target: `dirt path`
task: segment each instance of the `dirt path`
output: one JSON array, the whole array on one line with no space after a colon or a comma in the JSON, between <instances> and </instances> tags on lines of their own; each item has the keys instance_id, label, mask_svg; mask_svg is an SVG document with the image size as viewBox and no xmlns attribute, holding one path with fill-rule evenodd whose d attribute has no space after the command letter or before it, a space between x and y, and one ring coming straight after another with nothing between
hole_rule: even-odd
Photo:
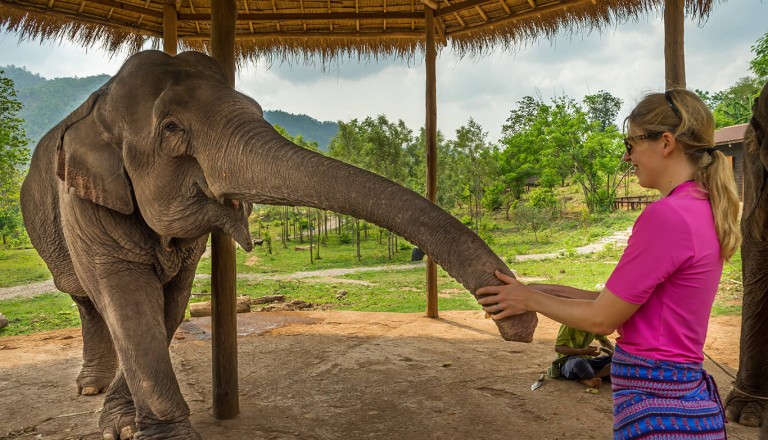
<instances>
[{"instance_id":1,"label":"dirt path","mask_svg":"<svg viewBox=\"0 0 768 440\"><path fill-rule=\"evenodd\" d=\"M219 421L211 417L211 366L210 319L199 317L183 323L169 349L181 389L190 407L192 422L206 440L263 439L323 440L328 439L506 439L605 439L611 437L611 395L606 385L594 396L576 382L548 380L534 392L529 388L551 361L558 324L541 316L532 344L504 342L482 312L442 311L439 319L428 319L419 314L308 311L304 312L257 312L238 315L240 415L233 420ZM77 396L74 384L80 366L82 342L77 328L30 335L0 338L0 439L99 440L97 424L103 397ZM739 317L715 317L711 322L706 351L723 369L707 359L704 366L713 374L724 397L731 390L731 376L738 366ZM756 430L730 423L727 428L730 440L757 439Z\"/></svg>"}]
</instances>

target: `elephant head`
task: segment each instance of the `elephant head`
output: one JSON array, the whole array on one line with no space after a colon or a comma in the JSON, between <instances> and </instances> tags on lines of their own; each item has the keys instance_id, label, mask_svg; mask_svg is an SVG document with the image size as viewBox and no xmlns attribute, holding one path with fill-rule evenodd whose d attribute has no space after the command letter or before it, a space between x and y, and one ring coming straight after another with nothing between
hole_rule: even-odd
<instances>
[{"instance_id":1,"label":"elephant head","mask_svg":"<svg viewBox=\"0 0 768 440\"><path fill-rule=\"evenodd\" d=\"M114 78L93 94L71 117L58 150L56 172L68 193L128 215L137 211L165 245L195 239L216 229L229 233L246 251L252 248L247 221L251 203L307 206L340 212L375 223L400 235L421 248L473 294L481 286L499 284L493 269L511 272L477 235L425 198L382 177L292 144L265 122L259 103L229 87L216 61L200 53L189 52L173 57L154 50L132 56ZM496 322L504 339L531 342L537 315L529 312Z\"/></svg>"}]
</instances>

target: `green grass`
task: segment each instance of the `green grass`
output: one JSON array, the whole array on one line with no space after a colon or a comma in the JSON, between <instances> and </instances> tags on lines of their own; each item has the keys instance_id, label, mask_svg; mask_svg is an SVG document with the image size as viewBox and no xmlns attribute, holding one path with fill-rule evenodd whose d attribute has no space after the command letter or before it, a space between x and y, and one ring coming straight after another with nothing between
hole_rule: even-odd
<instances>
[{"instance_id":1,"label":"green grass","mask_svg":"<svg viewBox=\"0 0 768 440\"><path fill-rule=\"evenodd\" d=\"M313 257L313 263L310 262L310 255L308 250L295 250L296 247L309 247L308 241L301 243L297 240L292 240L287 243L289 247L285 248L281 242L274 243L271 255L264 246L256 246L249 254L238 247L236 253L237 269L238 273L271 274L289 273L337 268L376 266L390 264L402 264L410 262L411 250L398 250L393 253L392 260L388 259L387 242L385 237L380 245L374 236L366 240L361 240L361 261L356 260L356 247L352 244L339 244L335 233L329 233L328 246L320 246L320 258ZM197 269L197 273L211 273L211 258L202 258ZM398 242L408 244L404 239L398 237ZM315 247L312 252L316 254Z\"/></svg>"},{"instance_id":2,"label":"green grass","mask_svg":"<svg viewBox=\"0 0 768 440\"><path fill-rule=\"evenodd\" d=\"M265 280L257 281L239 280L237 286L238 294L256 297L271 295L285 295L286 301L301 300L313 303L317 307L326 309L376 312L418 312L426 310L425 296L426 286L424 267L415 269L369 272L363 272L328 278L316 278L281 280ZM480 310L474 299L465 289L442 270L438 270L439 306L440 310ZM199 279L194 282L193 292L210 293L210 279ZM209 296L194 296L193 302L210 300Z\"/></svg>"},{"instance_id":3,"label":"green grass","mask_svg":"<svg viewBox=\"0 0 768 440\"><path fill-rule=\"evenodd\" d=\"M0 288L26 284L33 282L46 280L51 278L51 275L45 264L34 249L22 249L20 250L0 250L0 282Z\"/></svg>"},{"instance_id":4,"label":"green grass","mask_svg":"<svg viewBox=\"0 0 768 440\"><path fill-rule=\"evenodd\" d=\"M0 301L0 310L7 317L9 322L8 326L0 331L0 336L10 336L64 328L78 327L80 323L78 309L68 294L61 293L48 293L33 298L15 299Z\"/></svg>"},{"instance_id":5,"label":"green grass","mask_svg":"<svg viewBox=\"0 0 768 440\"><path fill-rule=\"evenodd\" d=\"M611 214L598 215L581 217L573 213L550 222L550 226L539 231L535 234L511 221L505 221L502 215L494 215L493 220L500 227L493 232L493 240L491 246L494 251L505 258L510 259L517 255L522 255L538 253L548 253L577 248L594 242L601 238L631 227L640 212L636 211L618 211Z\"/></svg>"}]
</instances>

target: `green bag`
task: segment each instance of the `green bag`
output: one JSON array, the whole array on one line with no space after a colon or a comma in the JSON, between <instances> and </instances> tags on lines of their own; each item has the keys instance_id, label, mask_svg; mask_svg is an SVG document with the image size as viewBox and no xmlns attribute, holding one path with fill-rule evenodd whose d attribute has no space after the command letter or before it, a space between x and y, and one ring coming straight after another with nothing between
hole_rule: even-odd
<instances>
[{"instance_id":1,"label":"green bag","mask_svg":"<svg viewBox=\"0 0 768 440\"><path fill-rule=\"evenodd\" d=\"M559 358L552 362L550 367L548 367L546 372L547 376L553 379L557 379L562 376L561 371L562 365L572 356L565 356L560 358Z\"/></svg>"}]
</instances>

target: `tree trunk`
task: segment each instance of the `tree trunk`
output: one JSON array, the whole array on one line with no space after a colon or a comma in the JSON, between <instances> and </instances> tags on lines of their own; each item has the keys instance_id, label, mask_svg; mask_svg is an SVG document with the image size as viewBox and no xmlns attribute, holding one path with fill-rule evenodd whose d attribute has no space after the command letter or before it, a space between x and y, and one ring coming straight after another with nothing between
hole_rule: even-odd
<instances>
[{"instance_id":1,"label":"tree trunk","mask_svg":"<svg viewBox=\"0 0 768 440\"><path fill-rule=\"evenodd\" d=\"M355 219L356 228L355 226L356 232L356 247L357 257L358 261L361 261L360 236L359 219Z\"/></svg>"}]
</instances>

